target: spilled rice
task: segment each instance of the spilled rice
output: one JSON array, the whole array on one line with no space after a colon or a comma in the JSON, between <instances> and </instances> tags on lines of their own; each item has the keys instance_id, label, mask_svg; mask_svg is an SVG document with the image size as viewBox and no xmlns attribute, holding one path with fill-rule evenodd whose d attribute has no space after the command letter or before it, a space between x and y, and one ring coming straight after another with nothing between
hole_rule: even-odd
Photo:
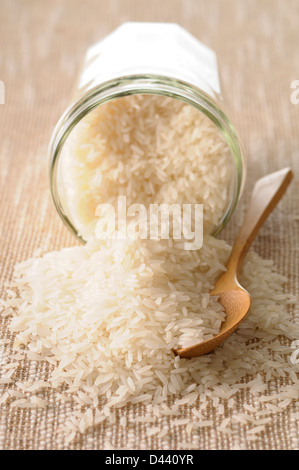
<instances>
[{"instance_id":1,"label":"spilled rice","mask_svg":"<svg viewBox=\"0 0 299 470\"><path fill-rule=\"evenodd\" d=\"M47 419L54 419L55 406L64 407L66 419L57 429L57 434L64 446L95 427L105 427L106 448L114 448L113 431L115 426L127 431L127 449L136 445L130 433L137 427L143 431L139 446L146 448L148 441L158 439L161 449L170 447L178 429L182 438L176 448L197 448L203 429L234 437L236 448L259 439L286 414L298 418L298 362L299 330L290 313L297 300L283 289L286 279L275 271L272 261L263 260L252 251L247 257L240 281L253 297L250 313L240 327L224 344L209 355L188 360L174 356L171 348L189 346L213 337L218 332L226 313L209 292L224 267L231 248L223 241L207 235L217 224L229 201L230 160L225 144L211 123L197 111L177 101L164 98L136 96L115 101L96 110L79 125L65 149L65 157L59 174L73 221L87 241L86 245L63 249L24 261L16 266L14 279L1 302L1 318L8 326L0 345L0 405L46 413ZM116 207L118 195L127 195L129 205L135 201L147 205L153 202L204 203L205 236L202 248L196 251L185 251L181 241L121 240L99 240L94 237L96 205L106 201Z\"/></svg>"}]
</instances>

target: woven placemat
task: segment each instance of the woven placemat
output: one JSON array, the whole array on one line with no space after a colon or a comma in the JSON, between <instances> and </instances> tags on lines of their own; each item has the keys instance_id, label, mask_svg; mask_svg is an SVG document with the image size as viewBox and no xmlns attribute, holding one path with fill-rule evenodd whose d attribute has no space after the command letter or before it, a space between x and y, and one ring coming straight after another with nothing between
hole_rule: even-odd
<instances>
[{"instance_id":1,"label":"woven placemat","mask_svg":"<svg viewBox=\"0 0 299 470\"><path fill-rule=\"evenodd\" d=\"M10 281L15 263L31 256L37 248L48 251L76 244L75 240L63 225L56 212L50 196L46 162L47 147L53 127L69 101L69 95L86 48L125 21L165 21L178 23L215 50L218 56L224 96L243 141L247 159L248 170L247 181L243 197L230 223L221 236L232 242L235 235L255 180L267 173L289 165L294 169L295 181L283 200L264 226L254 245L254 249L263 257L273 259L279 271L288 277L287 291L299 295L299 200L298 185L299 163L299 106L291 102L291 82L299 78L299 31L298 27L299 5L298 0L206 0L200 2L196 0L101 0L54 0L50 2L1 0L0 9L1 22L0 35L0 80L5 84L5 104L0 104L0 175L1 181L0 224L1 296L5 291L4 283ZM146 438L146 425L141 423L126 429L119 425L119 420L109 431L104 425L91 430L73 444L67 447L58 427L72 411L70 404L56 403L54 394L49 390L47 398L50 406L44 410L12 409L3 405L0 412L0 449L104 449L110 447L126 449L176 449L187 439L183 428L168 422L172 429L172 438L166 446L155 437ZM199 431L193 439L192 446L201 449L299 449L299 434L296 414L282 413L275 418L269 430L254 441L247 441L236 425L231 436L218 431L219 419L214 409L206 410L215 425ZM18 381L28 378L46 380L48 371L45 365L32 362L15 375ZM143 413L142 406L126 408L125 413L132 420ZM8 320L3 317L0 321L1 338L11 339L6 324ZM234 412L238 412L240 403L236 402ZM192 412L186 408L186 417Z\"/></svg>"}]
</instances>

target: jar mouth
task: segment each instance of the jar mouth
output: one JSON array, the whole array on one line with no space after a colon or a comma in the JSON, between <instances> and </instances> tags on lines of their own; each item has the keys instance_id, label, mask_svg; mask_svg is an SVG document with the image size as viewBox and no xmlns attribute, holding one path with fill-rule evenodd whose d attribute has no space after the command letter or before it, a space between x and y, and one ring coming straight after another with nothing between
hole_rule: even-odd
<instances>
[{"instance_id":1,"label":"jar mouth","mask_svg":"<svg viewBox=\"0 0 299 470\"><path fill-rule=\"evenodd\" d=\"M230 219L234 211L242 193L245 177L245 168L243 152L240 140L232 123L220 107L219 102L219 97L212 98L200 89L184 81L165 76L149 74L151 75L136 75L124 76L104 83L91 89L67 109L58 122L53 132L49 147L49 172L52 197L56 208L62 220L75 236L84 243L86 242L80 235L63 206L57 185L55 184L59 159L62 149L67 139L74 128L85 116L99 106L110 101L127 96L139 94L148 95L159 95L178 99L192 106L204 114L213 122L225 139L233 159L235 171L233 182L233 195L224 214L210 234L215 237L219 235Z\"/></svg>"}]
</instances>

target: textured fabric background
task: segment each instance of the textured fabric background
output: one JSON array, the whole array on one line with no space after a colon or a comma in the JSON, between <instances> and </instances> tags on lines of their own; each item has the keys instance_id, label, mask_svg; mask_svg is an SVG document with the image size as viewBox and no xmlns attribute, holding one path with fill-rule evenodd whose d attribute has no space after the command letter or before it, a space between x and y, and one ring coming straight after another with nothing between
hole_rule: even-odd
<instances>
[{"instance_id":1,"label":"textured fabric background","mask_svg":"<svg viewBox=\"0 0 299 470\"><path fill-rule=\"evenodd\" d=\"M47 147L54 125L68 103L72 87L86 48L125 21L162 21L177 22L217 52L224 96L243 141L247 158L248 174L244 195L232 220L222 236L231 241L235 235L254 182L260 176L285 166L291 166L295 173L295 181L283 200L262 229L253 247L262 257L274 259L279 271L288 277L288 290L295 294L299 294L299 195L298 191L299 159L299 106L291 103L291 82L299 78L299 0L86 0L53 0L49 2L34 0L0 0L0 80L5 84L5 104L0 105L0 270L1 296L6 291L3 284L11 278L14 264L32 255L35 249L51 250L76 243L57 215L50 196L46 162ZM50 409L41 411L11 410L3 407L0 412L0 449L62 449L66 447L57 427L69 412L68 405L58 407L49 392ZM299 434L295 416L283 415L272 424L271 433L262 435L256 442L245 442L237 431L233 437L218 433L216 419L214 428L201 431L196 440L199 449L233 449L237 446L250 449L299 449ZM108 437L103 428L94 430L69 448L82 449L96 449L107 448L107 439L117 448L161 448L158 439L145 437L144 425L139 425L126 432L117 425ZM27 376L44 378L46 373L42 365L20 372L18 380ZM182 440L182 428L173 429L174 437L168 448L176 449ZM0 323L0 332L5 339L10 337L3 318Z\"/></svg>"}]
</instances>

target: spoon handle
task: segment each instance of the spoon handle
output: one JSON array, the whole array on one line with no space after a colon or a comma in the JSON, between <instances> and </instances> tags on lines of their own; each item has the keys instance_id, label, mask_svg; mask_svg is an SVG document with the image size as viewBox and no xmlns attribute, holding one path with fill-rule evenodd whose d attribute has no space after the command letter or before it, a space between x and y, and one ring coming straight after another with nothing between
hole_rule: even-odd
<instances>
[{"instance_id":1,"label":"spoon handle","mask_svg":"<svg viewBox=\"0 0 299 470\"><path fill-rule=\"evenodd\" d=\"M233 246L231 254L227 264L227 271L235 270L237 276L246 254L259 230L267 218L279 202L293 178L293 174L291 168L286 168L265 176L256 182L252 194L247 213Z\"/></svg>"}]
</instances>

